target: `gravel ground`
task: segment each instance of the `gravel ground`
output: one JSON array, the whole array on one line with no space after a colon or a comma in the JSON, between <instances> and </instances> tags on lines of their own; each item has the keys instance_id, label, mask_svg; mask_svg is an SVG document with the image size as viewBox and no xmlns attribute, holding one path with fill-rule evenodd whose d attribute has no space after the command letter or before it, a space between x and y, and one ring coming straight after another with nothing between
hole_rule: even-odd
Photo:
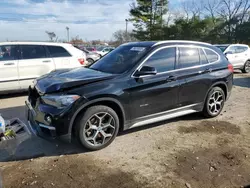
<instances>
[{"instance_id":1,"label":"gravel ground","mask_svg":"<svg viewBox=\"0 0 250 188\"><path fill-rule=\"evenodd\" d=\"M70 145L65 145L59 142L48 142L36 137L25 138L22 142L16 143L17 148L7 151L1 148L1 153L8 153L2 156L0 165L4 187L8 188L31 187L84 187L88 188L111 187L126 187L130 188L135 187L169 187L174 188L185 187L189 188L238 187L247 187L250 183L250 107L250 74L245 75L236 73L234 81L235 85L232 92L230 99L226 104L222 114L218 117L213 119L205 119L198 114L191 115L127 131L119 135L110 146L102 150L94 152L86 152L80 148ZM25 121L24 114L24 101L26 97L24 93L22 96L16 95L9 98L3 97L0 101L0 112L7 118L18 116Z\"/></svg>"}]
</instances>

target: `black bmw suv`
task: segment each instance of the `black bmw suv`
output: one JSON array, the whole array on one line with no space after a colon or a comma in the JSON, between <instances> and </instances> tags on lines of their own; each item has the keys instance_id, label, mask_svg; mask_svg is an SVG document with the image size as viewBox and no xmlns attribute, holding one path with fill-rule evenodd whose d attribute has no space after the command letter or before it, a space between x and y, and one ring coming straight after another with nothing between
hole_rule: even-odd
<instances>
[{"instance_id":1,"label":"black bmw suv","mask_svg":"<svg viewBox=\"0 0 250 188\"><path fill-rule=\"evenodd\" d=\"M160 42L135 42L122 45L89 67L54 71L35 80L34 85L29 87L29 96L26 102L28 113L28 120L33 130L39 135L43 137L59 137L65 140L71 141L72 137L78 138L82 145L88 149L93 150L97 150L108 146L115 138L120 131L180 116L197 112L201 112L207 117L214 117L219 115L223 108L225 102L230 95L233 81L233 68L219 49L211 45L206 43L187 41L164 41Z\"/></svg>"}]
</instances>

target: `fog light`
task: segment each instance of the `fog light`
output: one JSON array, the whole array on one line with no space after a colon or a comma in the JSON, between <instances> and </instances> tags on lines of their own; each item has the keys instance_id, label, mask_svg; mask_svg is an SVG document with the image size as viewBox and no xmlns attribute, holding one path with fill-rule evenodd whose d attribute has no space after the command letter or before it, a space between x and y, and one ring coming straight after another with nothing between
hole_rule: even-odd
<instances>
[{"instance_id":1,"label":"fog light","mask_svg":"<svg viewBox=\"0 0 250 188\"><path fill-rule=\"evenodd\" d=\"M50 125L52 122L52 117L50 115L46 115L45 117L45 121L49 123Z\"/></svg>"}]
</instances>

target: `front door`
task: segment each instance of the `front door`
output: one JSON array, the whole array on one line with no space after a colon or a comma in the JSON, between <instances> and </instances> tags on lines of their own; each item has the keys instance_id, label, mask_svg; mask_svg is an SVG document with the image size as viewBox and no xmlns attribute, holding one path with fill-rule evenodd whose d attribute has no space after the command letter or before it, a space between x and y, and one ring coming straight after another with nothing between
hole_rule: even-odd
<instances>
[{"instance_id":1,"label":"front door","mask_svg":"<svg viewBox=\"0 0 250 188\"><path fill-rule=\"evenodd\" d=\"M17 51L17 47L14 45L1 45L0 48L0 91L6 91L19 89L18 76L18 64Z\"/></svg>"},{"instance_id":2,"label":"front door","mask_svg":"<svg viewBox=\"0 0 250 188\"><path fill-rule=\"evenodd\" d=\"M30 85L31 85L34 79L39 77L52 71L55 70L55 66L52 58L47 56L46 50L44 46L40 45L22 45L20 46L21 54L21 59L20 59L18 64L19 76L19 81L21 88L26 89Z\"/></svg>"},{"instance_id":3,"label":"front door","mask_svg":"<svg viewBox=\"0 0 250 188\"><path fill-rule=\"evenodd\" d=\"M142 66L148 66L156 68L157 72L157 75L142 76L138 78L131 78L130 83L131 86L128 92L130 93L131 114L131 118L132 122L139 118L141 118L150 115L156 115L169 110L176 108L178 101L178 95L179 83L174 73L176 56L176 47L167 47L165 48L156 50L146 61Z\"/></svg>"}]
</instances>

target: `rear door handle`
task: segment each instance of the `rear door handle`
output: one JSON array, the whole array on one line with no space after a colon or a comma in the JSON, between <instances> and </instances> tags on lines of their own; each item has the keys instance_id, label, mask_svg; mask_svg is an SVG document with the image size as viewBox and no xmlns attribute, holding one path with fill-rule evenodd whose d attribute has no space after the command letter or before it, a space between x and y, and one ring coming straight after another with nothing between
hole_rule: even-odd
<instances>
[{"instance_id":1,"label":"rear door handle","mask_svg":"<svg viewBox=\"0 0 250 188\"><path fill-rule=\"evenodd\" d=\"M202 71L199 71L199 74L205 73L209 73L213 71L212 70L211 68L208 68Z\"/></svg>"},{"instance_id":2,"label":"rear door handle","mask_svg":"<svg viewBox=\"0 0 250 188\"><path fill-rule=\"evenodd\" d=\"M15 65L15 63L4 63L4 65L8 66L13 65Z\"/></svg>"},{"instance_id":3,"label":"rear door handle","mask_svg":"<svg viewBox=\"0 0 250 188\"><path fill-rule=\"evenodd\" d=\"M46 60L42 61L44 63L48 63L52 61L50 60Z\"/></svg>"},{"instance_id":4,"label":"rear door handle","mask_svg":"<svg viewBox=\"0 0 250 188\"><path fill-rule=\"evenodd\" d=\"M166 79L167 83L168 82L176 81L177 80L176 76L168 76Z\"/></svg>"}]
</instances>

